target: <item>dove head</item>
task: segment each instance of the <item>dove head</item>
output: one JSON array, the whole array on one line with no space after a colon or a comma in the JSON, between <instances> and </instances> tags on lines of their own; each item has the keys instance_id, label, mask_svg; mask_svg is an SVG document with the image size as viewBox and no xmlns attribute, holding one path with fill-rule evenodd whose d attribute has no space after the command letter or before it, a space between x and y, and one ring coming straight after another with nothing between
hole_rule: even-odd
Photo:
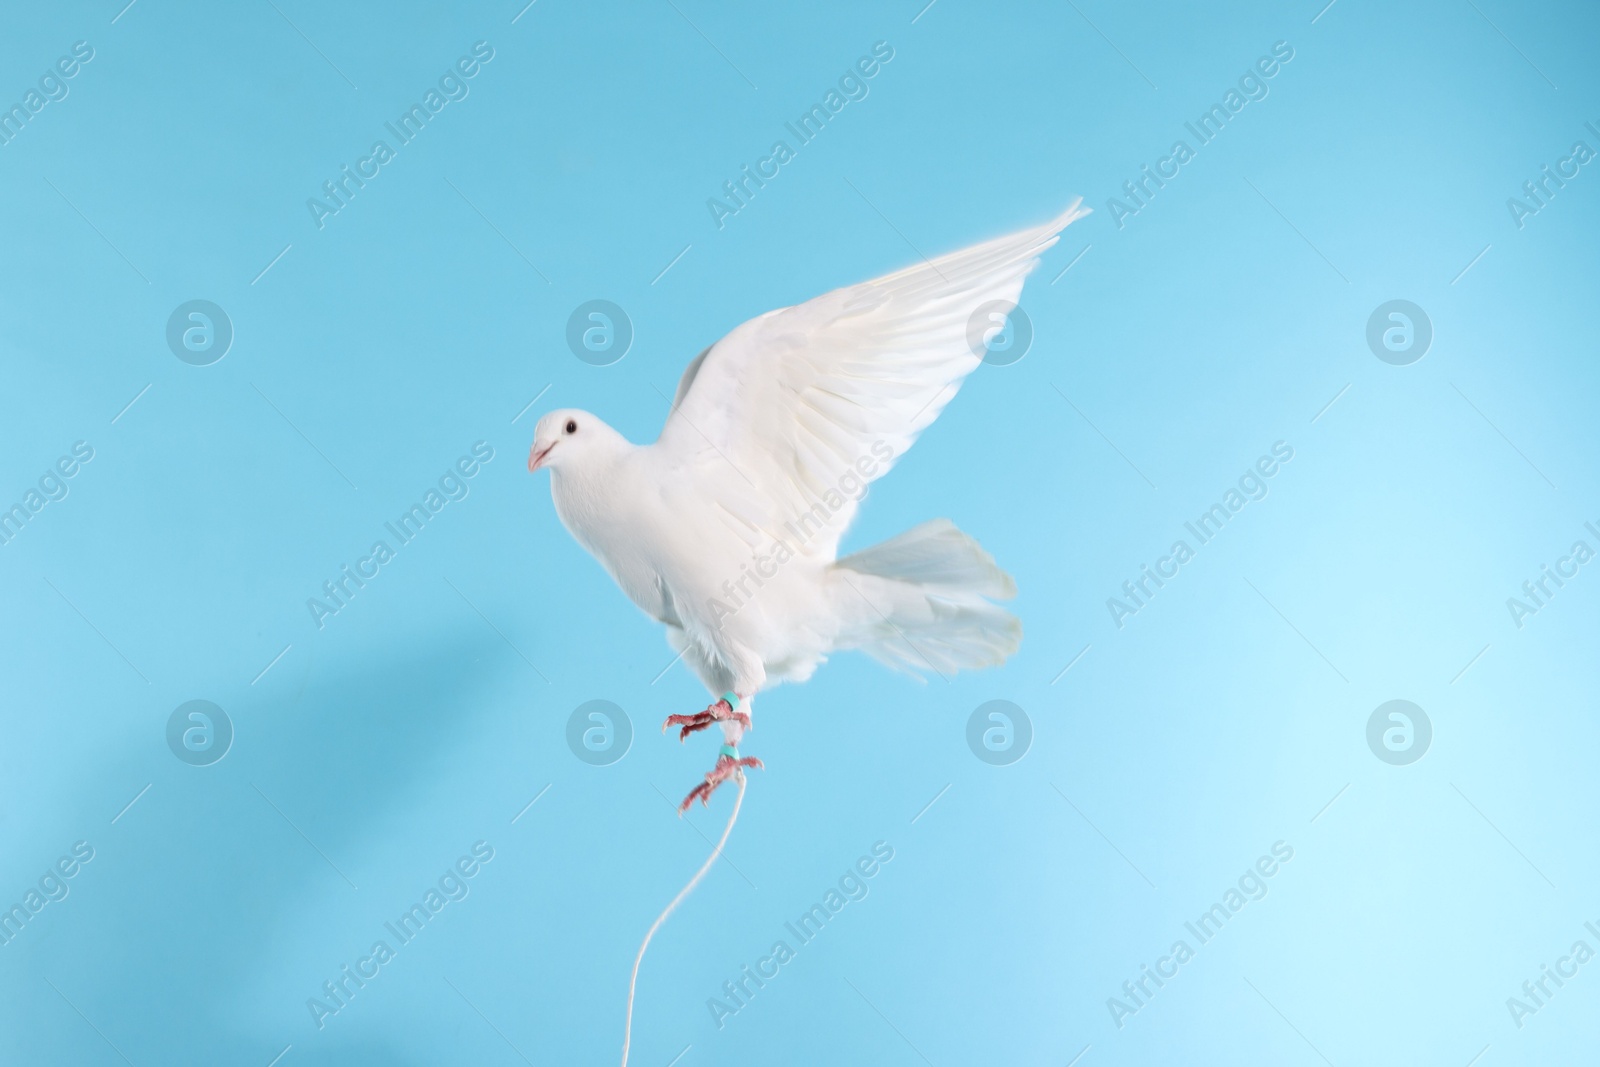
<instances>
[{"instance_id":1,"label":"dove head","mask_svg":"<svg viewBox=\"0 0 1600 1067\"><path fill-rule=\"evenodd\" d=\"M561 409L546 414L537 423L528 462L529 473L544 469L574 472L596 459L613 454L628 444L623 437L596 416L578 409Z\"/></svg>"}]
</instances>

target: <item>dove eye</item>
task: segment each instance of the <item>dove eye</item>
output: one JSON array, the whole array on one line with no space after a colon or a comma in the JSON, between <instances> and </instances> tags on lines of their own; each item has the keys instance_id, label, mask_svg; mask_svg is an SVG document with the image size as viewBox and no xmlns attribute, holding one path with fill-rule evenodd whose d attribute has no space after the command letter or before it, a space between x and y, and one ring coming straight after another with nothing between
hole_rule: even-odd
<instances>
[{"instance_id":1,"label":"dove eye","mask_svg":"<svg viewBox=\"0 0 1600 1067\"><path fill-rule=\"evenodd\" d=\"M570 420L566 423L565 432L570 435L577 431L577 424L575 420Z\"/></svg>"}]
</instances>

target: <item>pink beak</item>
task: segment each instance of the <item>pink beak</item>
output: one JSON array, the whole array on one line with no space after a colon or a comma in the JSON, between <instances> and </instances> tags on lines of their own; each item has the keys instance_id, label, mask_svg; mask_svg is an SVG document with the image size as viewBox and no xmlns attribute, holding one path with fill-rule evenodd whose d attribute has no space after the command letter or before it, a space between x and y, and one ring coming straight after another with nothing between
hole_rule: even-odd
<instances>
[{"instance_id":1,"label":"pink beak","mask_svg":"<svg viewBox=\"0 0 1600 1067\"><path fill-rule=\"evenodd\" d=\"M552 443L541 450L535 444L530 450L528 462L528 469L531 474L540 469L556 443Z\"/></svg>"}]
</instances>

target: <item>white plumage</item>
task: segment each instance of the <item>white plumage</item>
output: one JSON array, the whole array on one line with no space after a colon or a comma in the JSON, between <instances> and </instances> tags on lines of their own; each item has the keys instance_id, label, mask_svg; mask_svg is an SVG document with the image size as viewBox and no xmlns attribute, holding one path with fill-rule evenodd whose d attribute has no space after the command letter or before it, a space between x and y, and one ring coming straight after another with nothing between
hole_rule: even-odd
<instances>
[{"instance_id":1,"label":"white plumage","mask_svg":"<svg viewBox=\"0 0 1600 1067\"><path fill-rule=\"evenodd\" d=\"M1089 212L1075 204L1054 221L760 316L739 326L690 363L665 426L656 443L637 447L587 411L561 410L543 416L536 428L529 469L550 468L553 500L562 522L640 608L666 626L669 640L714 695L731 690L744 701L777 680L805 680L833 650L856 648L898 668L941 672L999 664L1019 646L1019 621L991 601L1012 596L1015 585L982 548L947 520L930 521L875 547L838 560L836 550L867 484L886 473L957 392L962 379L981 364L967 336L974 312L990 300L1016 305L1027 275L1066 225Z\"/></svg>"}]
</instances>

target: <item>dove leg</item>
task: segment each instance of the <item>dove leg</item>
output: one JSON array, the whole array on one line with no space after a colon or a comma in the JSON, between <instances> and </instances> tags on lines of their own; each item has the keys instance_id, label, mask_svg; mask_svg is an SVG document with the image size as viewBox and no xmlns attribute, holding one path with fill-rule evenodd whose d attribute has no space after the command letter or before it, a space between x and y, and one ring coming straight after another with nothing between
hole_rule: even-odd
<instances>
[{"instance_id":1,"label":"dove leg","mask_svg":"<svg viewBox=\"0 0 1600 1067\"><path fill-rule=\"evenodd\" d=\"M690 715L669 715L663 724L663 732L674 726L680 727L680 743L691 734L705 729L717 722L722 722L725 739L729 744L736 745L744 730L752 728L749 715L743 710L735 711L730 703L724 698L715 702L703 711ZM747 702L747 698L740 698L741 706Z\"/></svg>"},{"instance_id":2,"label":"dove leg","mask_svg":"<svg viewBox=\"0 0 1600 1067\"><path fill-rule=\"evenodd\" d=\"M706 774L702 783L693 788L681 803L678 810L681 816L698 798L704 807L708 804L711 796L718 786L741 775L744 768L764 769L762 762L756 757L740 757L726 753L733 746L724 746L724 753L720 755L712 771Z\"/></svg>"},{"instance_id":3,"label":"dove leg","mask_svg":"<svg viewBox=\"0 0 1600 1067\"><path fill-rule=\"evenodd\" d=\"M676 725L672 719L694 720L689 724L682 725L681 741L688 733L705 728L715 722L721 725L724 742L713 769L705 775L703 781L686 796L678 808L681 816L697 798L705 807L719 785L742 776L744 768L765 769L759 758L739 756L737 745L751 725L749 712L751 697L735 694L738 710L725 697L697 716L676 716L669 718L668 725Z\"/></svg>"}]
</instances>

